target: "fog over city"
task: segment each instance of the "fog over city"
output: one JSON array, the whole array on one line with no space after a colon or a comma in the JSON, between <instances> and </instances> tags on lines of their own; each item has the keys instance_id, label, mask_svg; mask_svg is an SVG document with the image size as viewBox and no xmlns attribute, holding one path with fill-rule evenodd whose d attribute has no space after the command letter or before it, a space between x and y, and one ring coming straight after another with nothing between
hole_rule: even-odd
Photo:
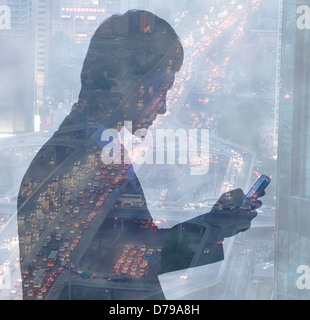
<instances>
[{"instance_id":1,"label":"fog over city","mask_svg":"<svg viewBox=\"0 0 310 320\"><path fill-rule=\"evenodd\" d=\"M205 300L210 299L257 300L274 298L275 231L277 209L277 175L281 36L282 32L282 0L190 0L176 1L84 0L72 1L64 0L22 1L0 0L0 280L0 300L35 300L75 299L79 300L172 299ZM115 14L122 15L133 8L153 13L168 23L179 37L184 53L181 70L174 70L175 55L168 59L163 86L158 85L162 70L158 57L152 75L141 70L148 67L159 46L155 45L151 57L145 58L145 47L133 44L128 50L134 52L136 60L124 59L142 68L137 72L127 69L117 72L114 65L102 70L95 55L102 49L104 65L108 51L123 68L123 28L130 30L131 25L109 26L113 32L103 30L102 43L88 50L95 32L102 23ZM250 210L256 214L247 227L215 242L223 249L223 259L209 260L209 242L202 243L208 222L200 225L195 219L214 210L222 194L241 188L244 197L261 174L269 176L271 181L259 205ZM104 163L103 159L110 159L110 150L102 151L102 129L113 129L121 134L126 121L132 121L132 127L146 132L133 143L137 151L129 156L132 164ZM142 14L137 30L146 37L152 34L155 23L147 14ZM159 158L157 134L173 131L170 150L165 136L160 142L166 154ZM109 89L94 87L96 67ZM160 229L178 231L167 238L155 238ZM173 240L181 239L180 252L169 255ZM88 54L95 61L89 76L85 58ZM174 134L184 129L185 146ZM82 85L88 80L90 84L84 98ZM119 153L124 152L125 142L120 140ZM194 221L195 227L186 226L187 221ZM137 121L129 110L133 105ZM116 118L123 112L127 117ZM169 162L169 153L174 161Z\"/></svg>"}]
</instances>

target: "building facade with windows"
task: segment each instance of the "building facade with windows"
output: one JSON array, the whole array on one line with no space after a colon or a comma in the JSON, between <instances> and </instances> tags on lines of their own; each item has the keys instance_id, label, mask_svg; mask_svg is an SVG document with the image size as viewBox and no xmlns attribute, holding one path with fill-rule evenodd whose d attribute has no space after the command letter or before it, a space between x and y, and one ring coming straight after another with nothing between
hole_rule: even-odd
<instances>
[{"instance_id":1,"label":"building facade with windows","mask_svg":"<svg viewBox=\"0 0 310 320\"><path fill-rule=\"evenodd\" d=\"M283 0L283 12L281 58L281 62L279 98L278 157L277 206L276 232L275 281L275 299L310 299L310 290L298 285L298 280L308 275L298 273L298 266L310 266L310 96L310 61L308 56L310 40L310 5L308 1L294 0Z\"/></svg>"}]
</instances>

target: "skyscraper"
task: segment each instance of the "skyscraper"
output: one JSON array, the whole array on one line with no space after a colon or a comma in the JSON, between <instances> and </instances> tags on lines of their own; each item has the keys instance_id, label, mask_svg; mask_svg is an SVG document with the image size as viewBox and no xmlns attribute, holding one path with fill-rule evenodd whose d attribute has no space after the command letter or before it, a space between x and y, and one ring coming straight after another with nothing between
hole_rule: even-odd
<instances>
[{"instance_id":1,"label":"skyscraper","mask_svg":"<svg viewBox=\"0 0 310 320\"><path fill-rule=\"evenodd\" d=\"M32 0L3 0L0 5L0 46L1 50L0 61L0 133L11 133L32 131L33 127L34 88L34 38L32 18Z\"/></svg>"},{"instance_id":2,"label":"skyscraper","mask_svg":"<svg viewBox=\"0 0 310 320\"><path fill-rule=\"evenodd\" d=\"M48 84L49 74L49 60L50 50L51 16L51 0L41 0L33 2L33 12L35 36L35 43L34 47L35 53L35 63L34 67L35 79L35 114L38 115L40 107L43 105L46 94L46 89Z\"/></svg>"},{"instance_id":3,"label":"skyscraper","mask_svg":"<svg viewBox=\"0 0 310 320\"><path fill-rule=\"evenodd\" d=\"M310 290L303 285L298 285L298 278L307 276L298 273L298 266L310 266L310 144L310 101L309 97L310 81L310 63L308 54L310 41L310 9L308 1L296 0L284 0L283 7L282 40L281 69L279 103L279 132L278 163L277 200L276 238L275 277L275 299L310 299Z\"/></svg>"}]
</instances>

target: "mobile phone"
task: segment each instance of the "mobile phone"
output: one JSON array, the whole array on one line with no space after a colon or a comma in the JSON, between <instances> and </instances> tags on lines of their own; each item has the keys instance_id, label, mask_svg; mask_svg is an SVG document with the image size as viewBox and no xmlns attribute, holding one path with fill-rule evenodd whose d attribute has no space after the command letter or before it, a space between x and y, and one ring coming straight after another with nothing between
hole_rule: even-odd
<instances>
[{"instance_id":1,"label":"mobile phone","mask_svg":"<svg viewBox=\"0 0 310 320\"><path fill-rule=\"evenodd\" d=\"M261 175L249 191L246 196L247 199L251 200L255 200L260 196L261 196L266 187L268 186L271 180L270 177L269 177L265 175ZM242 204L243 206L246 202L246 200L243 200Z\"/></svg>"}]
</instances>

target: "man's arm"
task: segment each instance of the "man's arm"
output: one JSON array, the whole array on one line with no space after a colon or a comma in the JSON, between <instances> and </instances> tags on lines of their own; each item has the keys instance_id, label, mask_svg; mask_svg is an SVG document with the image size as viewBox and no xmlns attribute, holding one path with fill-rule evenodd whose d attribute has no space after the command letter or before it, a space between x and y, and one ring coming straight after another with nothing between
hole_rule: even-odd
<instances>
[{"instance_id":1,"label":"man's arm","mask_svg":"<svg viewBox=\"0 0 310 320\"><path fill-rule=\"evenodd\" d=\"M207 223L198 217L191 220L174 226L171 230L163 229L158 230L161 237L165 237L165 241L163 246L161 258L161 273L164 273L217 262L224 259L223 244L224 237L222 237L221 230L218 226L214 226Z\"/></svg>"},{"instance_id":2,"label":"man's arm","mask_svg":"<svg viewBox=\"0 0 310 320\"><path fill-rule=\"evenodd\" d=\"M225 238L232 236L249 229L251 225L251 220L256 217L257 213L255 209L261 206L261 202L249 203L246 207L242 207L242 202L245 196L241 189L236 189L221 196L210 212L196 217L173 227L171 232L168 232L162 254L161 267L162 273L218 262L224 259L223 244ZM194 240L189 237L189 232L193 235Z\"/></svg>"}]
</instances>

